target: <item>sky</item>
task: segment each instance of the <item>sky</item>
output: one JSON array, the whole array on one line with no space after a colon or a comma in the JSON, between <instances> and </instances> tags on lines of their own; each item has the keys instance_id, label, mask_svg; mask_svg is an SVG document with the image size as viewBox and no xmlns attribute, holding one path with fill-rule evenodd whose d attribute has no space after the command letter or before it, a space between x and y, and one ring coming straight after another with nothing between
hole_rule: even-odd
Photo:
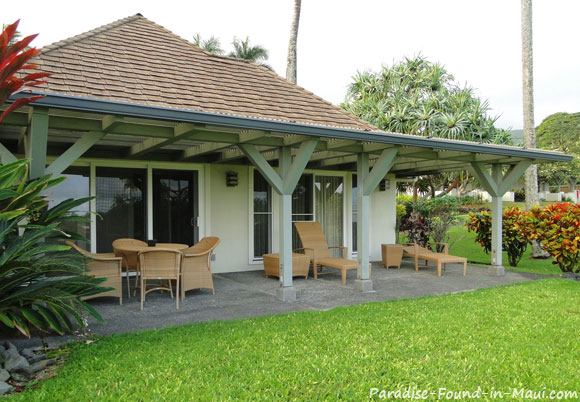
<instances>
[{"instance_id":1,"label":"sky","mask_svg":"<svg viewBox=\"0 0 580 402\"><path fill-rule=\"evenodd\" d=\"M498 115L497 127L517 129L522 128L521 27L520 0L303 0L298 39L298 85L335 104L342 102L353 76L359 71L379 71L381 67L420 54L432 62L439 62L461 83L475 88L478 96L489 101L492 115ZM224 48L229 51L234 36L242 38L249 36L251 43L263 45L270 53L269 63L279 75L285 76L288 41L294 0L214 0L164 1L102 0L94 2L59 0L27 0L24 7L16 5L2 9L0 21L7 24L21 18L19 30L25 35L40 33L33 45L40 47L138 13L189 40L197 33L205 37L213 35L220 39ZM580 112L580 53L578 49L580 0L533 0L533 15L535 124L539 125L544 118L556 112Z\"/></svg>"}]
</instances>

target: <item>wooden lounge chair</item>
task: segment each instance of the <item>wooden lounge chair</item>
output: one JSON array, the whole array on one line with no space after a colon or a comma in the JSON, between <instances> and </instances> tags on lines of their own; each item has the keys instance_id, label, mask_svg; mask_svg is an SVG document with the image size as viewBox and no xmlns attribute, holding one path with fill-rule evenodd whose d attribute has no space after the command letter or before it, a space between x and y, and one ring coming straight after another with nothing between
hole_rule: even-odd
<instances>
[{"instance_id":1,"label":"wooden lounge chair","mask_svg":"<svg viewBox=\"0 0 580 402\"><path fill-rule=\"evenodd\" d=\"M142 311L146 294L155 290L168 290L173 299L172 281L176 280L176 292L175 296L176 302L176 309L180 308L179 307L180 277L180 272L182 255L179 250L164 248L149 248L138 253L140 270L140 286L141 298L140 309ZM168 280L168 286L160 285L150 289L146 289L147 284L147 280Z\"/></svg>"},{"instance_id":2,"label":"wooden lounge chair","mask_svg":"<svg viewBox=\"0 0 580 402\"><path fill-rule=\"evenodd\" d=\"M436 263L437 271L437 276L441 277L441 266L445 267L446 263L462 263L464 267L463 272L464 277L466 273L467 258L455 256L448 254L448 243L431 243L426 246L428 247L422 247L415 243L407 243L403 248L403 257L409 257L414 258L416 271L423 267L429 267L428 262L430 261ZM439 245L443 246L443 253L434 252L429 248L435 245ZM426 265L419 265L419 260L424 260Z\"/></svg>"},{"instance_id":3,"label":"wooden lounge chair","mask_svg":"<svg viewBox=\"0 0 580 402\"><path fill-rule=\"evenodd\" d=\"M87 275L98 278L107 278L106 281L101 284L101 286L114 288L113 290L89 296L83 297L82 300L86 300L99 297L105 297L110 296L119 298L119 304L122 304L122 257L117 257L112 253L91 253L79 247L75 244L67 240L66 244L84 256L88 259L87 266Z\"/></svg>"},{"instance_id":4,"label":"wooden lounge chair","mask_svg":"<svg viewBox=\"0 0 580 402\"><path fill-rule=\"evenodd\" d=\"M182 251L183 255L181 273L181 296L183 301L185 296L185 292L191 290L204 288L211 289L213 294L215 294L211 269L211 256L214 249L216 248L220 241L218 237L205 237L193 246L187 249Z\"/></svg>"},{"instance_id":5,"label":"wooden lounge chair","mask_svg":"<svg viewBox=\"0 0 580 402\"><path fill-rule=\"evenodd\" d=\"M136 252L122 252L119 248L126 246L132 246L147 247L147 243L136 239L128 238L121 238L113 241L112 245L114 250L114 254L119 257L123 259L122 263L126 273L127 286L128 298L132 297L131 296L130 291L130 285L129 272L135 272L134 297L136 294L136 290L138 282L139 266L139 262L138 257Z\"/></svg>"},{"instance_id":6,"label":"wooden lounge chair","mask_svg":"<svg viewBox=\"0 0 580 402\"><path fill-rule=\"evenodd\" d=\"M313 268L314 278L317 279L318 265L337 269L341 270L342 278L342 285L346 285L346 276L347 270L356 269L358 264L357 261L345 259L348 254L348 248L341 246L328 246L322 228L318 222L295 222L294 224L303 246L304 247L294 251L301 251L310 256ZM343 249L343 257L332 257L330 254L330 249Z\"/></svg>"}]
</instances>

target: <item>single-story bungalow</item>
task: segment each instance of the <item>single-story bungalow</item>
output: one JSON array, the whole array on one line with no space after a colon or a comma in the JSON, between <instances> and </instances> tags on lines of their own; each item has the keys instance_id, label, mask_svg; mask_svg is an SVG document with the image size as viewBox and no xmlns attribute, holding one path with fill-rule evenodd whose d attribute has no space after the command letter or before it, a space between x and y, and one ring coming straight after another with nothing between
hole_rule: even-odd
<instances>
[{"instance_id":1,"label":"single-story bungalow","mask_svg":"<svg viewBox=\"0 0 580 402\"><path fill-rule=\"evenodd\" d=\"M347 245L350 257L359 260L355 287L365 292L373 288L368 261L380 260L380 244L395 242L395 179L425 174L470 169L493 198L495 212L501 210L501 196L508 191L531 163L572 160L562 153L386 133L253 62L210 54L138 14L45 47L35 60L41 71L53 73L46 83L32 92L46 96L9 116L0 126L0 156L3 163L22 157L30 158L30 174L32 178L48 173L70 177L51 194L53 200L91 195L96 197L82 213L95 213L85 230L93 252L111 252L114 238L132 238L192 244L204 236L218 236L221 240L212 265L215 273L261 269L262 254L280 252L281 271L279 297L284 300L293 299L291 250L299 245L291 222L320 221L329 245ZM501 222L494 221L493 274L502 274L501 247Z\"/></svg>"}]
</instances>

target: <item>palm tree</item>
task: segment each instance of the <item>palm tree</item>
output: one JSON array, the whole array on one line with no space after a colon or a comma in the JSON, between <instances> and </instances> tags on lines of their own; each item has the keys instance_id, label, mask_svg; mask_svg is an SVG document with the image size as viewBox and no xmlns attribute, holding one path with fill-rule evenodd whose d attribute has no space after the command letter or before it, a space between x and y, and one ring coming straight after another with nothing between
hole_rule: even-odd
<instances>
[{"instance_id":1,"label":"palm tree","mask_svg":"<svg viewBox=\"0 0 580 402\"><path fill-rule=\"evenodd\" d=\"M239 39L235 36L232 44L234 48L234 51L230 52L228 56L235 58L248 60L252 61L273 71L272 67L265 63L269 56L269 53L263 46L259 45L252 46L248 37L244 40Z\"/></svg>"},{"instance_id":2,"label":"palm tree","mask_svg":"<svg viewBox=\"0 0 580 402\"><path fill-rule=\"evenodd\" d=\"M532 0L521 0L522 60L523 113L524 148L535 148L536 142L534 120L533 74L533 55L532 32ZM525 177L525 191L526 209L530 209L535 205L539 204L538 196L537 171L537 165L532 165L526 170ZM537 241L533 241L531 253L532 257L544 257L548 254L541 247Z\"/></svg>"},{"instance_id":3,"label":"palm tree","mask_svg":"<svg viewBox=\"0 0 580 402\"><path fill-rule=\"evenodd\" d=\"M289 43L288 50L287 62L286 79L291 82L295 84L297 83L297 40L301 7L301 0L294 0L294 14L291 26Z\"/></svg>"},{"instance_id":4,"label":"palm tree","mask_svg":"<svg viewBox=\"0 0 580 402\"><path fill-rule=\"evenodd\" d=\"M532 0L522 0L521 3L522 20L521 24L522 40L522 65L523 87L523 112L524 134L524 148L534 148L536 144L535 136L534 115L533 78L533 56L532 33ZM538 204L537 169L536 165L532 165L527 170L525 176L525 188L526 208L529 209L534 205Z\"/></svg>"},{"instance_id":5,"label":"palm tree","mask_svg":"<svg viewBox=\"0 0 580 402\"><path fill-rule=\"evenodd\" d=\"M193 36L193 41L194 45L210 53L217 55L222 55L225 53L221 46L219 39L212 35L209 39L203 40L200 34L198 33Z\"/></svg>"}]
</instances>

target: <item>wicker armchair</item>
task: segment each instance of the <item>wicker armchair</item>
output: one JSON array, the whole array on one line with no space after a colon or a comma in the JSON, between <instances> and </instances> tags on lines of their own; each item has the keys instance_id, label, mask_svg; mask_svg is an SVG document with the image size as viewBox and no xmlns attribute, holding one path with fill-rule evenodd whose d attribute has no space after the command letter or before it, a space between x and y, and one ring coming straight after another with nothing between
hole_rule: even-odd
<instances>
[{"instance_id":1,"label":"wicker armchair","mask_svg":"<svg viewBox=\"0 0 580 402\"><path fill-rule=\"evenodd\" d=\"M215 294L211 269L211 256L214 249L216 248L220 241L218 237L205 237L193 246L187 249L182 251L183 255L181 274L182 285L181 292L182 299L184 299L186 291L204 288L211 289L213 294Z\"/></svg>"},{"instance_id":2,"label":"wicker armchair","mask_svg":"<svg viewBox=\"0 0 580 402\"><path fill-rule=\"evenodd\" d=\"M139 252L140 280L140 289L141 297L140 310L143 310L144 303L146 294L155 290L168 290L173 299L173 292L171 283L172 279L176 281L176 309L179 309L180 271L182 256L181 252L175 249L161 248L151 248ZM146 289L147 284L147 280L168 280L168 286L159 285L150 289Z\"/></svg>"},{"instance_id":3,"label":"wicker armchair","mask_svg":"<svg viewBox=\"0 0 580 402\"><path fill-rule=\"evenodd\" d=\"M102 253L98 254L89 252L79 247L75 244L67 240L66 244L84 256L88 258L87 267L87 275L98 278L107 278L106 281L101 284L101 286L114 288L113 290L89 296L82 297L82 300L86 300L99 297L119 297L119 304L122 304L122 257L117 257L111 253Z\"/></svg>"},{"instance_id":4,"label":"wicker armchair","mask_svg":"<svg viewBox=\"0 0 580 402\"><path fill-rule=\"evenodd\" d=\"M130 291L130 285L129 272L135 272L134 297L136 294L136 290L138 282L139 266L139 261L136 252L127 253L118 249L124 246L138 246L147 247L147 243L136 239L126 238L121 238L113 241L112 245L114 250L114 254L119 257L122 257L123 261L123 266L125 269L126 274L128 298L131 298Z\"/></svg>"}]
</instances>

